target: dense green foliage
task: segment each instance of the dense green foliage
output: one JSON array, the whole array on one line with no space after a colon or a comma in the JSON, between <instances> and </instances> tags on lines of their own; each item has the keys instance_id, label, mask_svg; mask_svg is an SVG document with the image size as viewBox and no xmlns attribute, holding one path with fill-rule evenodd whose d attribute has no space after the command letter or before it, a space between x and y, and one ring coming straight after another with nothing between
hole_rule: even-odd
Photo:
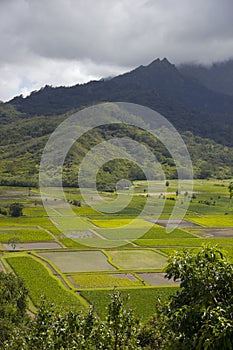
<instances>
[{"instance_id":1,"label":"dense green foliage","mask_svg":"<svg viewBox=\"0 0 233 350\"><path fill-rule=\"evenodd\" d=\"M11 335L14 328L20 326L26 317L26 313L27 299L28 291L24 284L22 279L16 277L12 274L6 274L0 271L0 344Z\"/></svg>"},{"instance_id":2,"label":"dense green foliage","mask_svg":"<svg viewBox=\"0 0 233 350\"><path fill-rule=\"evenodd\" d=\"M90 308L89 313L85 314L75 313L71 311L66 314L57 313L52 306L47 303L42 302L35 319L26 327L21 330L13 330L10 339L5 344L4 349L14 350L18 349L31 350L41 349L42 350L56 350L61 349L74 350L78 349L83 350L93 350L97 349L114 350L133 350L140 349L138 336L140 331L139 323L130 309L126 309L119 293L116 292L111 295L111 300L108 306L108 313L105 321L100 321L94 314L93 308Z\"/></svg>"},{"instance_id":3,"label":"dense green foliage","mask_svg":"<svg viewBox=\"0 0 233 350\"><path fill-rule=\"evenodd\" d=\"M233 196L233 182L230 182L229 186L228 187L230 199L231 200Z\"/></svg>"},{"instance_id":4,"label":"dense green foliage","mask_svg":"<svg viewBox=\"0 0 233 350\"><path fill-rule=\"evenodd\" d=\"M1 133L3 133L0 145L0 183L3 185L30 186L34 186L38 184L38 175L40 158L49 135L61 121L66 116L52 116L48 118L42 117L24 118L20 118L15 122L1 126ZM77 177L79 164L89 149L99 143L110 138L127 136L147 146L156 156L168 178L176 178L176 170L174 162L171 157L166 148L144 131L130 127L121 127L117 127L111 126L111 129L105 128L94 130L85 135L77 142L72 147L66 159L63 171L63 182L64 186L77 186ZM217 143L213 140L196 136L190 132L183 132L183 138L189 150L194 166L195 177L200 178L207 178L211 177L220 178L229 178L233 171L233 155L232 148ZM116 182L123 178L127 178L131 180L144 179L145 177L140 168L131 162L126 160L122 161L115 160L107 163L99 170L97 181L98 190L111 190L115 189Z\"/></svg>"},{"instance_id":5,"label":"dense green foliage","mask_svg":"<svg viewBox=\"0 0 233 350\"><path fill-rule=\"evenodd\" d=\"M20 203L15 202L15 203L10 204L9 209L9 214L13 217L19 217L23 215L23 205Z\"/></svg>"},{"instance_id":6,"label":"dense green foliage","mask_svg":"<svg viewBox=\"0 0 233 350\"><path fill-rule=\"evenodd\" d=\"M180 252L171 257L168 265L166 269L166 275L168 279L180 280L180 289L175 297L166 305L159 308L157 316L160 323L158 327L162 334L167 349L185 349L228 350L232 348L233 344L233 268L223 257L221 252L214 248L206 248L196 253Z\"/></svg>"}]
</instances>

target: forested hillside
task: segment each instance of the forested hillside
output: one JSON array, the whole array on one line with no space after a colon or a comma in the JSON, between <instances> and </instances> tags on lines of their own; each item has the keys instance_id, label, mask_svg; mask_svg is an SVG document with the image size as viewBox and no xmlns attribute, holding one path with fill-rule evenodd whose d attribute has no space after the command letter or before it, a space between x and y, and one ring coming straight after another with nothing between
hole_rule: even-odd
<instances>
[{"instance_id":1,"label":"forested hillside","mask_svg":"<svg viewBox=\"0 0 233 350\"><path fill-rule=\"evenodd\" d=\"M229 178L233 170L233 97L215 92L206 87L197 79L191 78L184 74L166 59L161 60L157 59L147 66L141 66L130 72L108 80L94 81L89 83L68 88L64 87L55 88L47 86L25 98L18 96L8 103L0 103L0 123L1 129L0 152L0 183L5 184L30 186L37 184L39 164L42 151L50 134L67 116L87 106L106 101L118 101L131 102L147 106L163 114L176 127L183 137L190 152L194 167L195 177L200 178L216 177L221 178ZM82 158L90 147L114 136L130 136L135 140L149 146L161 163L168 178L176 178L175 165L168 151L158 142L142 131L123 126L119 128L104 128L92 131L92 135L86 135L77 143L73 146L66 160L63 176L64 184L68 186L77 186L77 179L78 165ZM136 167L127 163L121 163L121 167L116 162L107 169L101 169L99 175L103 182L116 182L116 166L120 174L132 179L143 179L141 171Z\"/></svg>"}]
</instances>

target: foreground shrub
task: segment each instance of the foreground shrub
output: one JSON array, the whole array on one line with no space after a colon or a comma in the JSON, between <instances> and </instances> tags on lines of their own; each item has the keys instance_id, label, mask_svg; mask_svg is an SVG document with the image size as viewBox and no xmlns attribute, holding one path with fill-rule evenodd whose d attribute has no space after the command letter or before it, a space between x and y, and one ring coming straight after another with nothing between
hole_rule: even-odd
<instances>
[{"instance_id":1,"label":"foreground shrub","mask_svg":"<svg viewBox=\"0 0 233 350\"><path fill-rule=\"evenodd\" d=\"M11 273L7 274L0 272L0 345L7 339L11 336L12 330L22 325L27 319L26 315L27 299L28 292L22 280Z\"/></svg>"},{"instance_id":2,"label":"foreground shrub","mask_svg":"<svg viewBox=\"0 0 233 350\"><path fill-rule=\"evenodd\" d=\"M158 308L157 315L158 319L157 328L162 335L164 340L164 345L166 349L185 349L190 350L194 349L217 350L228 350L233 348L233 268L223 257L221 252L214 248L207 247L195 254L185 251L175 254L169 261L166 271L166 277L169 279L180 280L180 289L177 293L166 305L162 305Z\"/></svg>"}]
</instances>

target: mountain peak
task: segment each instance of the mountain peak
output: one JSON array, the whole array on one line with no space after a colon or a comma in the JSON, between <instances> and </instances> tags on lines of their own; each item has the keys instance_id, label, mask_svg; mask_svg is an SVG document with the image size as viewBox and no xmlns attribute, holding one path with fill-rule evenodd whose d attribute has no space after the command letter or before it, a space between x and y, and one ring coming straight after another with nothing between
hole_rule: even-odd
<instances>
[{"instance_id":1,"label":"mountain peak","mask_svg":"<svg viewBox=\"0 0 233 350\"><path fill-rule=\"evenodd\" d=\"M158 66L158 67L165 66L175 67L175 65L173 65L173 64L169 62L169 61L166 57L162 59L160 59L158 58L151 62L147 67L151 67Z\"/></svg>"},{"instance_id":2,"label":"mountain peak","mask_svg":"<svg viewBox=\"0 0 233 350\"><path fill-rule=\"evenodd\" d=\"M137 77L139 77L139 76L144 80L147 75L149 75L151 80L151 78L156 79L160 77L164 77L168 75L177 76L175 77L180 76L180 74L175 65L169 62L170 61L166 58L162 58L164 59L157 58L147 65L141 65L139 66L135 69L130 72L123 74L123 76L135 76L136 73Z\"/></svg>"}]
</instances>

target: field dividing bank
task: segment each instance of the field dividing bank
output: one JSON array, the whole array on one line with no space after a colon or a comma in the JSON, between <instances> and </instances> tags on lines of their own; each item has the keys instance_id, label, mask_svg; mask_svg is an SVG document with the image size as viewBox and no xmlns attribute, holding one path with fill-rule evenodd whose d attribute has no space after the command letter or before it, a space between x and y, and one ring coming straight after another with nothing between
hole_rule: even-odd
<instances>
[{"instance_id":1,"label":"field dividing bank","mask_svg":"<svg viewBox=\"0 0 233 350\"><path fill-rule=\"evenodd\" d=\"M60 245L56 242L52 241L53 242L48 241L44 242L38 241L40 242L35 242L19 243L9 244L3 243L3 248L4 246L5 250L13 252L14 251L26 251L47 250L62 249Z\"/></svg>"},{"instance_id":2,"label":"field dividing bank","mask_svg":"<svg viewBox=\"0 0 233 350\"><path fill-rule=\"evenodd\" d=\"M66 278L65 274L64 274L49 260L39 255L40 254L34 251L35 252L28 252L28 254L41 262L48 268L51 273L52 271L53 276L57 277L67 289L72 290L73 290L73 286L72 283L70 283L69 279Z\"/></svg>"},{"instance_id":3,"label":"field dividing bank","mask_svg":"<svg viewBox=\"0 0 233 350\"><path fill-rule=\"evenodd\" d=\"M0 258L0 272L6 272L6 270L1 260L1 256Z\"/></svg>"},{"instance_id":4,"label":"field dividing bank","mask_svg":"<svg viewBox=\"0 0 233 350\"><path fill-rule=\"evenodd\" d=\"M62 244L70 250L70 249L77 250L77 249L85 251L101 250L103 248L110 248L114 246L119 247L133 247L133 245L130 241L126 240L113 240L103 239L99 237L97 238L77 238L63 237L58 240L62 243Z\"/></svg>"},{"instance_id":5,"label":"field dividing bank","mask_svg":"<svg viewBox=\"0 0 233 350\"><path fill-rule=\"evenodd\" d=\"M171 296L171 295L175 295L179 288L171 286L169 287L153 287L133 288L129 288L125 289L118 288L124 300L126 301L125 306L133 309L138 317L142 320L146 320L154 315L156 306L158 299L165 300ZM84 297L89 303L94 305L95 310L102 320L105 318L107 314L106 306L109 304L111 295L113 292L113 288L109 289L90 290L80 290L80 295ZM127 298L129 295L129 299Z\"/></svg>"},{"instance_id":6,"label":"field dividing bank","mask_svg":"<svg viewBox=\"0 0 233 350\"><path fill-rule=\"evenodd\" d=\"M24 280L26 285L29 290L29 295L36 308L40 304L42 296L45 297L48 302L54 303L56 307L62 310L74 309L79 310L85 310L85 302L75 293L66 289L60 280L53 275L50 269L47 268L45 264L42 263L33 257L31 257L26 254L18 253L17 256L6 255L4 258L16 274Z\"/></svg>"},{"instance_id":7,"label":"field dividing bank","mask_svg":"<svg viewBox=\"0 0 233 350\"><path fill-rule=\"evenodd\" d=\"M200 247L207 244L214 245L229 246L233 246L233 238L197 238L191 239L193 238L188 238L186 239L139 239L134 241L134 243L140 247L180 247Z\"/></svg>"}]
</instances>

